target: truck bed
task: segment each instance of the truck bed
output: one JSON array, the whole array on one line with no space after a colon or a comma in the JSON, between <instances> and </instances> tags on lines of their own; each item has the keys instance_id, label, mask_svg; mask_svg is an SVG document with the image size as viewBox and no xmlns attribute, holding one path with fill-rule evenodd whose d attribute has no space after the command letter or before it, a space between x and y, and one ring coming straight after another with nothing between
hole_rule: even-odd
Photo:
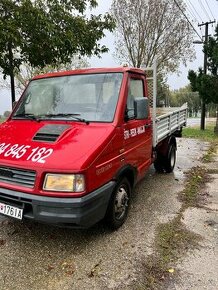
<instances>
[{"instance_id":1,"label":"truck bed","mask_svg":"<svg viewBox=\"0 0 218 290\"><path fill-rule=\"evenodd\" d=\"M184 104L182 107L178 108L157 108L157 110L156 114L157 114L155 121L153 119L153 146L155 146L162 140L176 131L181 129L182 127L186 125L187 117L187 104Z\"/></svg>"}]
</instances>

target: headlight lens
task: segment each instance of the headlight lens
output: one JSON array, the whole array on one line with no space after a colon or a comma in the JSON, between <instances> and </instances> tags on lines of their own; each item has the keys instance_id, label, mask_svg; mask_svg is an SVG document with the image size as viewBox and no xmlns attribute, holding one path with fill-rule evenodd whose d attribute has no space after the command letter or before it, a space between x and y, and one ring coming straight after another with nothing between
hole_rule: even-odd
<instances>
[{"instance_id":1,"label":"headlight lens","mask_svg":"<svg viewBox=\"0 0 218 290\"><path fill-rule=\"evenodd\" d=\"M73 192L83 192L85 189L85 182L84 175L80 174L46 174L43 186L43 190L54 191Z\"/></svg>"}]
</instances>

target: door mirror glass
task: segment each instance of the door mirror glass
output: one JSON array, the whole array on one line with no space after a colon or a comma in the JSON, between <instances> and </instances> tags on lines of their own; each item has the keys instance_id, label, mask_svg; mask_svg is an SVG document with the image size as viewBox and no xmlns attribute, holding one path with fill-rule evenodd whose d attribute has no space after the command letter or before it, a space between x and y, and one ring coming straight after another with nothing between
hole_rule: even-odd
<instances>
[{"instance_id":1,"label":"door mirror glass","mask_svg":"<svg viewBox=\"0 0 218 290\"><path fill-rule=\"evenodd\" d=\"M148 98L144 98L145 97L141 98L135 98L134 103L134 115L136 120L147 119L149 116L149 102Z\"/></svg>"}]
</instances>

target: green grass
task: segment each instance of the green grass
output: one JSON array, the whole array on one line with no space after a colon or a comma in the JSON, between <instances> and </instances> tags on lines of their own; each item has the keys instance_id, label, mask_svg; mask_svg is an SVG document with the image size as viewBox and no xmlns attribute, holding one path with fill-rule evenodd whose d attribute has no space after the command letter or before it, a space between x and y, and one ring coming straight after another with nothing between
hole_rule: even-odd
<instances>
[{"instance_id":1,"label":"green grass","mask_svg":"<svg viewBox=\"0 0 218 290\"><path fill-rule=\"evenodd\" d=\"M167 284L169 280L171 280L174 275L178 275L178 272L176 268L176 262L189 250L194 249L199 247L200 236L186 229L184 225L181 221L182 217L181 213L171 221L165 224L160 224L157 229L156 233L155 244L155 254L148 257L144 265L145 274L144 275L144 283L140 289L146 290L157 289L163 289L163 283ZM170 269L174 269L175 273L170 273Z\"/></svg>"},{"instance_id":2,"label":"green grass","mask_svg":"<svg viewBox=\"0 0 218 290\"><path fill-rule=\"evenodd\" d=\"M158 248L159 254L165 266L168 265L167 269L168 268L175 266L175 262L189 249L197 246L197 235L196 235L185 228L185 227L181 222L181 218L182 217L178 216L170 222L165 224L159 225L157 238L156 241L156 247Z\"/></svg>"},{"instance_id":3,"label":"green grass","mask_svg":"<svg viewBox=\"0 0 218 290\"><path fill-rule=\"evenodd\" d=\"M184 190L182 191L180 195L180 199L183 203L181 211L183 212L186 208L191 207L198 207L200 203L200 197L199 193L202 189L207 181L208 180L208 176L207 171L204 167L197 166L189 170L187 174L187 178Z\"/></svg>"},{"instance_id":4,"label":"green grass","mask_svg":"<svg viewBox=\"0 0 218 290\"><path fill-rule=\"evenodd\" d=\"M200 130L200 128L194 127L192 128L188 127L183 129L183 137L190 138L195 138L200 139L204 141L214 142L214 141L218 142L218 135L214 133L214 126L216 125L208 125L205 130Z\"/></svg>"},{"instance_id":5,"label":"green grass","mask_svg":"<svg viewBox=\"0 0 218 290\"><path fill-rule=\"evenodd\" d=\"M210 142L211 143L209 148L207 152L205 153L201 159L203 163L208 163L213 161L214 157L217 153L215 152L218 152L218 141L214 140L216 141Z\"/></svg>"}]
</instances>

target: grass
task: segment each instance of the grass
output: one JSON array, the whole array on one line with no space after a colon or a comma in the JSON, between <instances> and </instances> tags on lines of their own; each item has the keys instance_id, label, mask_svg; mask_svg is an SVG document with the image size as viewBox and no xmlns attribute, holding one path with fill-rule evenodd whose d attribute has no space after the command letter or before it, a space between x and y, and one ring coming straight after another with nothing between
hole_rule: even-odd
<instances>
[{"instance_id":1,"label":"grass","mask_svg":"<svg viewBox=\"0 0 218 290\"><path fill-rule=\"evenodd\" d=\"M208 181L208 177L207 170L203 167L197 166L188 171L187 175L187 179L184 190L183 190L179 196L180 200L183 202L181 211L183 211L189 207L198 207L200 202L200 197L199 193L202 189L207 181Z\"/></svg>"},{"instance_id":2,"label":"grass","mask_svg":"<svg viewBox=\"0 0 218 290\"><path fill-rule=\"evenodd\" d=\"M217 151L218 145L218 141L215 140L213 143L212 141L208 150L203 156L202 159L201 157L202 162L206 163L214 161L213 160L213 158Z\"/></svg>"},{"instance_id":3,"label":"grass","mask_svg":"<svg viewBox=\"0 0 218 290\"><path fill-rule=\"evenodd\" d=\"M145 279L143 287L140 289L162 289L163 283L167 283L171 279L175 272L177 275L175 268L177 260L183 256L189 250L194 249L199 246L200 237L196 234L188 230L184 226L181 221L181 216L178 216L168 223L159 225L157 231L155 242L155 254L148 257L148 259L144 265L145 273Z\"/></svg>"},{"instance_id":4,"label":"grass","mask_svg":"<svg viewBox=\"0 0 218 290\"><path fill-rule=\"evenodd\" d=\"M158 248L159 254L163 263L168 266L167 268L172 267L179 258L191 247L196 245L196 235L193 233L187 230L181 222L181 216L179 215L170 222L159 226L158 230L158 234L156 240L156 247Z\"/></svg>"},{"instance_id":5,"label":"grass","mask_svg":"<svg viewBox=\"0 0 218 290\"><path fill-rule=\"evenodd\" d=\"M200 128L194 127L191 128L189 127L183 129L183 137L190 138L195 138L200 139L204 141L213 142L217 142L218 144L218 134L217 136L214 132L214 128L215 124L213 125L208 125L205 130L200 130Z\"/></svg>"}]
</instances>

